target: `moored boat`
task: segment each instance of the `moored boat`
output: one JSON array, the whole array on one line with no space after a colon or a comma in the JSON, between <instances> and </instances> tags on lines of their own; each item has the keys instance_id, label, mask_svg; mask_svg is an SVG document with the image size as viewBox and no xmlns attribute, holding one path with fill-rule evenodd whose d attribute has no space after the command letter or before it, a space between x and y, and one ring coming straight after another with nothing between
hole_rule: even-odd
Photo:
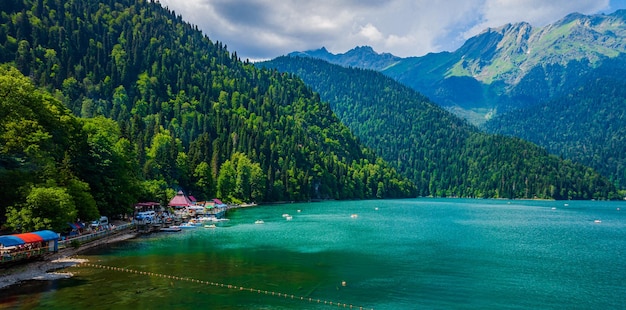
<instances>
[{"instance_id":1,"label":"moored boat","mask_svg":"<svg viewBox=\"0 0 626 310\"><path fill-rule=\"evenodd\" d=\"M160 228L160 231L165 232L178 232L182 230L181 227L177 226L171 226L169 227L164 227Z\"/></svg>"}]
</instances>

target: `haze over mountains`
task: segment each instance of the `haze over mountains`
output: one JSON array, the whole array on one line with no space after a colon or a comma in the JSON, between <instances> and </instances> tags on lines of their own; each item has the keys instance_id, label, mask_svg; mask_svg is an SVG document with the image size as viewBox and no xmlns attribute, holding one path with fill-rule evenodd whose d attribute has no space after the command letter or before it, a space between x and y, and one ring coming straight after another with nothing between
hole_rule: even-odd
<instances>
[{"instance_id":1,"label":"haze over mountains","mask_svg":"<svg viewBox=\"0 0 626 310\"><path fill-rule=\"evenodd\" d=\"M320 58L338 65L376 70L424 94L434 102L490 132L516 136L546 147L550 152L593 167L622 187L626 185L626 142L624 138L626 99L623 93L626 62L626 10L620 10L608 15L585 15L573 13L552 24L537 28L527 23L508 24L498 28L491 28L470 39L458 50L451 52L433 53L420 57L399 58L389 54L379 53L368 47L358 47L342 54L333 55L322 49L304 52L295 52L288 55Z\"/></svg>"}]
</instances>

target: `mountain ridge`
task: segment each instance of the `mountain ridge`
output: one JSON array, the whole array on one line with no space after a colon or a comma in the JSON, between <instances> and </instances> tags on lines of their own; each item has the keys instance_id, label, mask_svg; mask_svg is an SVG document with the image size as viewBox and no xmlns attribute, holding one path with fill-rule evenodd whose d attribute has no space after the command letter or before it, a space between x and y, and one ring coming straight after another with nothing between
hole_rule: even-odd
<instances>
[{"instance_id":1,"label":"mountain ridge","mask_svg":"<svg viewBox=\"0 0 626 310\"><path fill-rule=\"evenodd\" d=\"M620 153L621 140L614 137L621 135L617 125L624 122L626 106L618 102L626 99L619 88L624 86L619 82L622 67L626 65L626 10L618 10L610 14L585 15L578 13L572 13L553 23L538 28L524 22L507 24L494 28L488 28L468 40L457 50L449 52L430 53L419 57L406 57L380 72L420 92L439 105L489 132L515 136L537 143L552 152L593 167L610 178L621 188L626 188L626 161ZM597 126L569 127L557 125L547 127L542 124L575 124L580 121L576 118L577 113L548 109L547 105L573 101L586 113L584 123L613 121L604 127L605 132L598 132ZM616 98L610 99L616 103L600 109L595 105L593 96L603 96L598 87L592 88L586 86L596 84L600 77L609 84L601 91L615 94ZM563 141L560 137L584 137L587 129L592 129L595 139L585 140L589 145L583 148L580 141ZM522 129L530 124L538 131ZM580 93L580 89L586 89L590 93ZM606 148L611 144L618 148ZM615 116L603 119L604 115ZM540 111L551 111L547 115ZM590 154L589 149L597 151ZM564 130L578 131L573 133Z\"/></svg>"},{"instance_id":2,"label":"mountain ridge","mask_svg":"<svg viewBox=\"0 0 626 310\"><path fill-rule=\"evenodd\" d=\"M563 160L530 143L518 139L481 133L478 129L443 109L410 88L376 71L338 66L320 59L282 56L270 61L254 64L262 67L271 68L299 76L325 100L329 102L337 115L367 146L375 150L417 185L419 196L430 196L501 198L505 197L530 198L551 197L561 199L575 192L579 194L588 190L567 193L559 187L583 176L578 173L600 175L577 164ZM596 184L604 182L601 177Z\"/></svg>"},{"instance_id":3,"label":"mountain ridge","mask_svg":"<svg viewBox=\"0 0 626 310\"><path fill-rule=\"evenodd\" d=\"M363 46L358 46L344 53L334 54L330 53L325 47L318 49L299 52L291 52L286 56L297 57L309 57L316 58L328 61L332 63L338 63L347 67L353 67L377 70L378 71L383 70L391 66L401 60L401 58L390 53L378 53L370 46L365 45Z\"/></svg>"},{"instance_id":4,"label":"mountain ridge","mask_svg":"<svg viewBox=\"0 0 626 310\"><path fill-rule=\"evenodd\" d=\"M514 87L536 66L566 65L573 61L588 60L591 69L604 59L617 57L621 53L626 53L626 10L618 10L610 14L585 15L578 13L572 13L553 23L542 27L534 27L526 22L512 23L493 28L487 28L477 35L468 39L464 44L455 51L431 53L418 57L414 56L403 58L386 53L376 53L370 46L371 52L363 54L360 62L347 62L345 55L357 54L362 47L357 47L342 54L334 54L327 52L323 59L335 64L379 71L425 94L435 102L445 107L460 107L465 110L490 110L501 113L500 101L488 96L483 96L484 92L508 96ZM478 84L470 89L470 97L476 99L459 102L458 98L468 96L467 88L455 89L454 83L446 80L450 78L474 79ZM289 53L293 56L315 57L313 51ZM482 124L485 120L469 119L476 124Z\"/></svg>"}]
</instances>

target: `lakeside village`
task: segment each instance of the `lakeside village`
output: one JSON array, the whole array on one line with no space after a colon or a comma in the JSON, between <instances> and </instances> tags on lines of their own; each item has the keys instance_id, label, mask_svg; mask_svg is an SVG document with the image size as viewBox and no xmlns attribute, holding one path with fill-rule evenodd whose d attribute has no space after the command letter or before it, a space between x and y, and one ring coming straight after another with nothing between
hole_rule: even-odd
<instances>
[{"instance_id":1,"label":"lakeside village","mask_svg":"<svg viewBox=\"0 0 626 310\"><path fill-rule=\"evenodd\" d=\"M155 202L145 202L136 204L133 216L125 222L114 224L109 222L108 218L104 216L97 220L87 223L80 222L74 223L68 223L68 230L62 233L46 230L10 235L0 235L0 266L6 266L17 262L43 259L47 256L67 247L75 247L83 243L123 231L134 230L138 233L167 232L177 232L184 229L200 227L209 228L215 228L217 222L228 221L225 217L226 211L233 208L253 206L256 204L236 205L226 205L217 198L210 201L198 201L192 196L187 196L180 190L170 201L166 208Z\"/></svg>"}]
</instances>

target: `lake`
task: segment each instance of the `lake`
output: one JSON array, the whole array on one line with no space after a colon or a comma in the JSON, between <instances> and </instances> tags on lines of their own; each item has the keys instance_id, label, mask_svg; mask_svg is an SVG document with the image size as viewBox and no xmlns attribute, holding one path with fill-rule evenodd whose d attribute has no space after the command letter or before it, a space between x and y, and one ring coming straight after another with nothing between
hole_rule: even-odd
<instances>
[{"instance_id":1,"label":"lake","mask_svg":"<svg viewBox=\"0 0 626 310\"><path fill-rule=\"evenodd\" d=\"M31 282L1 292L0 308L19 309L326 309L334 308L373 309L626 309L626 202L485 200L463 199L424 199L341 201L260 206L228 211L229 221L214 228L195 228L176 233L158 233L100 248L80 255L92 264L125 269L109 270L91 265L67 268L74 278L44 282ZM149 272L154 275L131 273L125 270ZM159 275L174 276L178 279L165 278ZM265 224L254 224L261 218ZM287 221L283 214L292 215Z\"/></svg>"}]
</instances>

